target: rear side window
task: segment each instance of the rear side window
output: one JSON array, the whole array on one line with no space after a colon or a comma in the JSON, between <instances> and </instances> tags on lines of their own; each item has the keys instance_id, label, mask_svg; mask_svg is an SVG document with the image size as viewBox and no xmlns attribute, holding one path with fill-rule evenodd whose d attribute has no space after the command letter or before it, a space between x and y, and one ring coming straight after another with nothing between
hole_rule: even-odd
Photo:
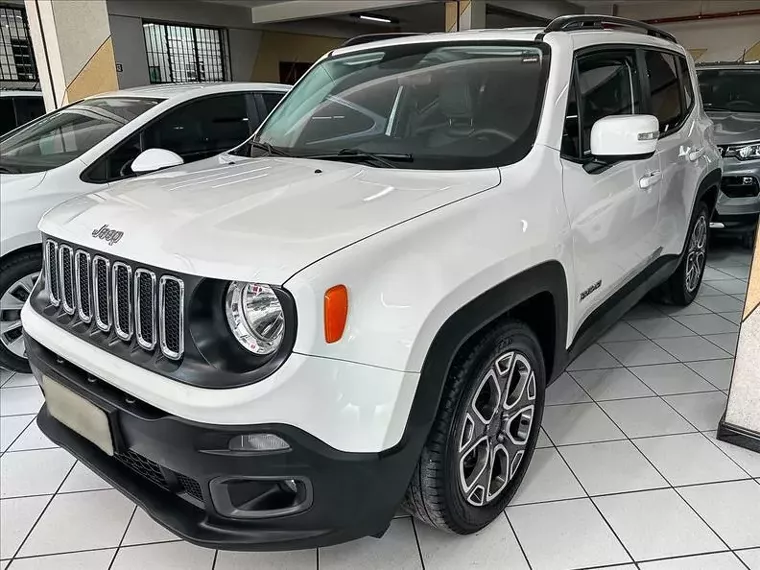
<instances>
[{"instance_id":1,"label":"rear side window","mask_svg":"<svg viewBox=\"0 0 760 570\"><path fill-rule=\"evenodd\" d=\"M659 122L661 135L671 132L679 127L685 117L681 87L679 80L675 56L661 52L646 50L645 55L649 84L651 113L657 117Z\"/></svg>"},{"instance_id":2,"label":"rear side window","mask_svg":"<svg viewBox=\"0 0 760 570\"><path fill-rule=\"evenodd\" d=\"M581 148L581 157L590 156L590 135L594 123L600 119L613 115L635 114L640 112L640 92L635 53L632 49L592 53L578 58L578 83L575 88L579 101L578 105L571 99L566 120L566 127L571 139L573 116L580 113L580 143L570 140L565 143L568 149Z\"/></svg>"},{"instance_id":3,"label":"rear side window","mask_svg":"<svg viewBox=\"0 0 760 570\"><path fill-rule=\"evenodd\" d=\"M264 102L267 114L271 113L274 108L284 96L286 93L272 92L265 92L261 94Z\"/></svg>"},{"instance_id":4,"label":"rear side window","mask_svg":"<svg viewBox=\"0 0 760 570\"><path fill-rule=\"evenodd\" d=\"M22 125L44 114L45 114L45 109L43 97L20 97L15 99L15 105L17 121L18 125Z\"/></svg>"},{"instance_id":5,"label":"rear side window","mask_svg":"<svg viewBox=\"0 0 760 570\"><path fill-rule=\"evenodd\" d=\"M12 98L8 97L2 97L0 100L0 135L2 135L13 129L17 126L16 123Z\"/></svg>"}]
</instances>

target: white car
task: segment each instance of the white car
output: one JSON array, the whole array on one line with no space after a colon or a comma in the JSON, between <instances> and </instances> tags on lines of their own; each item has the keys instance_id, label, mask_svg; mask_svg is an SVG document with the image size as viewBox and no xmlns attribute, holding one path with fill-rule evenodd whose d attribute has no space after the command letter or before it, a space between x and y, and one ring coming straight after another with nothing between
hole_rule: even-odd
<instances>
[{"instance_id":1,"label":"white car","mask_svg":"<svg viewBox=\"0 0 760 570\"><path fill-rule=\"evenodd\" d=\"M384 532L400 505L428 524L455 533L474 533L501 514L526 473L539 433L546 388L592 342L654 287L666 301L687 306L698 293L705 265L707 233L721 178L721 161L698 94L692 58L670 35L643 24L605 16L574 16L553 21L546 29L509 29L411 36L345 46L326 55L303 77L251 139L232 152L71 200L43 216L46 268L22 313L30 361L46 397L37 421L40 429L181 537L204 546L232 549L286 549L322 546Z\"/></svg>"},{"instance_id":2,"label":"white car","mask_svg":"<svg viewBox=\"0 0 760 570\"><path fill-rule=\"evenodd\" d=\"M0 143L0 365L13 370L28 371L20 321L20 310L29 293L41 266L40 235L36 225L48 209L74 196L104 189L116 182L148 171L209 157L234 147L249 137L290 87L285 85L254 83L212 83L140 87L91 97L48 114L8 135Z\"/></svg>"}]
</instances>

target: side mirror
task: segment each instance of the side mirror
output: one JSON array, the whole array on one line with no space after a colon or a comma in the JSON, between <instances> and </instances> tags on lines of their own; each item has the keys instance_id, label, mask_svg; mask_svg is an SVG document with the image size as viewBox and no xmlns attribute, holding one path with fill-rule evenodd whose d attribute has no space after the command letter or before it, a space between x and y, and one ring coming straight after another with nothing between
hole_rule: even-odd
<instances>
[{"instance_id":1,"label":"side mirror","mask_svg":"<svg viewBox=\"0 0 760 570\"><path fill-rule=\"evenodd\" d=\"M131 165L131 170L135 173L143 173L154 172L163 169L184 164L184 160L177 154L168 150L157 148L152 148L144 151L134 159Z\"/></svg>"},{"instance_id":2,"label":"side mirror","mask_svg":"<svg viewBox=\"0 0 760 570\"><path fill-rule=\"evenodd\" d=\"M604 159L615 159L619 160L648 158L655 152L659 134L659 123L657 117L650 115L616 115L602 118L594 123L591 133L590 145L592 156Z\"/></svg>"}]
</instances>

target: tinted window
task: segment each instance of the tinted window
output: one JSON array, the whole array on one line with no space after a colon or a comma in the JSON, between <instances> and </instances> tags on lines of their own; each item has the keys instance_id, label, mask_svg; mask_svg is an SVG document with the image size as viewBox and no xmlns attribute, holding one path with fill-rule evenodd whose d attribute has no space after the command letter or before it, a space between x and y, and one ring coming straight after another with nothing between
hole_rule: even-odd
<instances>
[{"instance_id":1,"label":"tinted window","mask_svg":"<svg viewBox=\"0 0 760 570\"><path fill-rule=\"evenodd\" d=\"M590 134L594 123L600 119L611 115L634 114L640 112L639 90L639 79L633 51L610 51L591 54L578 58L580 108L582 141L580 146L583 156L590 156Z\"/></svg>"},{"instance_id":2,"label":"tinted window","mask_svg":"<svg viewBox=\"0 0 760 570\"><path fill-rule=\"evenodd\" d=\"M141 153L141 133L139 132L131 136L104 155L87 173L87 180L93 182L98 182L103 183L134 175L129 167L134 159Z\"/></svg>"},{"instance_id":3,"label":"tinted window","mask_svg":"<svg viewBox=\"0 0 760 570\"><path fill-rule=\"evenodd\" d=\"M694 92L692 80L687 60L683 57L678 57L678 61L681 68L681 80L683 83L684 97L684 101L687 111L690 110L694 100Z\"/></svg>"},{"instance_id":4,"label":"tinted window","mask_svg":"<svg viewBox=\"0 0 760 570\"><path fill-rule=\"evenodd\" d=\"M12 98L8 97L0 97L0 135L4 134L16 127L16 123Z\"/></svg>"},{"instance_id":5,"label":"tinted window","mask_svg":"<svg viewBox=\"0 0 760 570\"><path fill-rule=\"evenodd\" d=\"M267 114L271 113L274 108L284 96L286 94L284 93L266 92L261 94L264 102Z\"/></svg>"},{"instance_id":6,"label":"tinted window","mask_svg":"<svg viewBox=\"0 0 760 570\"><path fill-rule=\"evenodd\" d=\"M78 157L141 114L158 104L161 100L137 98L104 98L83 101L55 111L28 125L19 129L0 143L0 162L5 170L13 172L34 172L43 171L63 165Z\"/></svg>"},{"instance_id":7,"label":"tinted window","mask_svg":"<svg viewBox=\"0 0 760 570\"><path fill-rule=\"evenodd\" d=\"M651 113L658 118L660 125L660 133L664 134L677 128L685 116L685 111L682 107L681 87L679 82L675 59L673 55L655 51L647 50L645 56L649 81Z\"/></svg>"},{"instance_id":8,"label":"tinted window","mask_svg":"<svg viewBox=\"0 0 760 570\"><path fill-rule=\"evenodd\" d=\"M45 109L43 97L19 97L15 99L15 105L17 121L19 125L22 125L44 114L45 114Z\"/></svg>"},{"instance_id":9,"label":"tinted window","mask_svg":"<svg viewBox=\"0 0 760 570\"><path fill-rule=\"evenodd\" d=\"M698 72L699 85L704 107L708 111L725 111L755 113L760 113L760 70L748 68L749 69L706 69Z\"/></svg>"},{"instance_id":10,"label":"tinted window","mask_svg":"<svg viewBox=\"0 0 760 570\"><path fill-rule=\"evenodd\" d=\"M418 169L463 169L505 165L522 158L532 146L543 92L544 53L539 47L504 43L443 45L438 42L390 46L332 57L321 61L304 77L260 129L257 139L298 156L329 155L331 159L344 160L345 152L358 150L396 156L396 166Z\"/></svg>"},{"instance_id":11,"label":"tinted window","mask_svg":"<svg viewBox=\"0 0 760 570\"><path fill-rule=\"evenodd\" d=\"M246 104L246 94L241 93L201 99L183 106L171 112L146 129L144 139L144 148L161 148L175 152L188 162L212 156L234 147L249 137L251 133Z\"/></svg>"}]
</instances>

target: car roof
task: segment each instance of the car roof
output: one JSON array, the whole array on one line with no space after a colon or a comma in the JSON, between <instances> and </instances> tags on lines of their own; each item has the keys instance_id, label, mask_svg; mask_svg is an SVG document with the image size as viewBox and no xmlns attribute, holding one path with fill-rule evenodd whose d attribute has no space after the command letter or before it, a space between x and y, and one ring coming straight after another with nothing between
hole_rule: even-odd
<instances>
[{"instance_id":1,"label":"car roof","mask_svg":"<svg viewBox=\"0 0 760 570\"><path fill-rule=\"evenodd\" d=\"M31 90L20 90L4 89L0 89L0 97L41 97L43 96L41 91Z\"/></svg>"},{"instance_id":2,"label":"car roof","mask_svg":"<svg viewBox=\"0 0 760 570\"><path fill-rule=\"evenodd\" d=\"M152 85L128 88L116 91L98 94L87 98L88 99L111 97L124 97L151 98L169 100L173 99L186 100L210 94L245 91L268 91L285 92L291 89L290 85L271 83L247 82L211 82L207 83L181 83Z\"/></svg>"},{"instance_id":3,"label":"car roof","mask_svg":"<svg viewBox=\"0 0 760 570\"><path fill-rule=\"evenodd\" d=\"M470 30L458 32L438 32L415 35L408 35L338 48L330 54L339 55L391 46L439 42L447 42L514 41L533 41L560 38L569 39L575 48L598 44L623 43L665 48L685 53L684 48L678 44L661 38L623 29L583 29L564 31L551 31L544 34L545 29L541 27L520 27L516 28Z\"/></svg>"},{"instance_id":4,"label":"car roof","mask_svg":"<svg viewBox=\"0 0 760 570\"><path fill-rule=\"evenodd\" d=\"M706 70L718 70L716 69L725 70L747 70L760 71L760 62L754 61L750 62L721 62L699 63L697 65L697 71Z\"/></svg>"}]
</instances>

